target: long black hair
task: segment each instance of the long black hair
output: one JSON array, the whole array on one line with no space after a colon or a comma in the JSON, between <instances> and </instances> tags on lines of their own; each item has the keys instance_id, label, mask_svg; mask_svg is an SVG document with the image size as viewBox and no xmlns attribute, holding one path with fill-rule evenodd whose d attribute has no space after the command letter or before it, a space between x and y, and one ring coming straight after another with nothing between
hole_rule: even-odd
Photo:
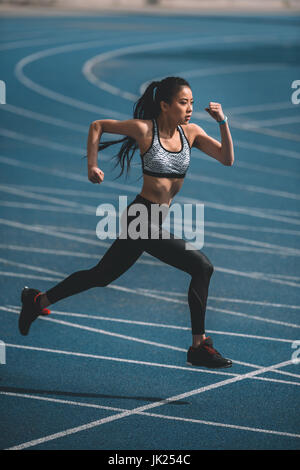
<instances>
[{"instance_id":1,"label":"long black hair","mask_svg":"<svg viewBox=\"0 0 300 470\"><path fill-rule=\"evenodd\" d=\"M161 111L160 102L163 101L169 104L171 104L174 97L183 85L191 88L189 84L185 79L178 77L167 77L159 81L154 81L149 84L143 94L134 105L133 110L133 118L136 119L146 119L145 120L157 118ZM117 178L118 178L123 174L126 160L127 164L127 176L130 170L130 163L134 154L138 147L137 142L131 137L127 136L119 140L109 141L100 143L98 150L99 151L103 150L110 146L119 143L123 143L119 151L113 158L118 159L114 167L115 169L120 163L121 171Z\"/></svg>"}]
</instances>

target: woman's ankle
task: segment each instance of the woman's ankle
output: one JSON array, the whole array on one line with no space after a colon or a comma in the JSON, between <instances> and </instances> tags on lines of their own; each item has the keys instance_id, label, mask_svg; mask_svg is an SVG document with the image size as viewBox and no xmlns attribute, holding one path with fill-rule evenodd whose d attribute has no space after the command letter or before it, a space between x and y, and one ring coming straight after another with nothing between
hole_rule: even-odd
<instances>
[{"instance_id":1,"label":"woman's ankle","mask_svg":"<svg viewBox=\"0 0 300 470\"><path fill-rule=\"evenodd\" d=\"M40 299L39 300L40 306L41 308L45 308L49 306L50 304L51 306L51 304L48 299L46 294L44 293L40 295Z\"/></svg>"},{"instance_id":2,"label":"woman's ankle","mask_svg":"<svg viewBox=\"0 0 300 470\"><path fill-rule=\"evenodd\" d=\"M195 348L199 347L206 338L205 334L200 334L202 335L193 335L193 340L192 347Z\"/></svg>"}]
</instances>

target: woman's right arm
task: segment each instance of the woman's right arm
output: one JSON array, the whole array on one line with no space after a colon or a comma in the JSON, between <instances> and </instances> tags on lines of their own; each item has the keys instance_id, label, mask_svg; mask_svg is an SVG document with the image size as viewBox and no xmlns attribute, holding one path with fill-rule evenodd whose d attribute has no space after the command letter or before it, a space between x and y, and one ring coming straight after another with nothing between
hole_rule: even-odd
<instances>
[{"instance_id":1,"label":"woman's right arm","mask_svg":"<svg viewBox=\"0 0 300 470\"><path fill-rule=\"evenodd\" d=\"M89 130L87 145L88 173L88 179L93 183L101 183L104 178L104 172L98 168L98 149L101 136L104 132L129 136L138 141L147 131L147 125L144 120L137 119L133 119L122 121L107 119L105 120L96 120L91 123Z\"/></svg>"}]
</instances>

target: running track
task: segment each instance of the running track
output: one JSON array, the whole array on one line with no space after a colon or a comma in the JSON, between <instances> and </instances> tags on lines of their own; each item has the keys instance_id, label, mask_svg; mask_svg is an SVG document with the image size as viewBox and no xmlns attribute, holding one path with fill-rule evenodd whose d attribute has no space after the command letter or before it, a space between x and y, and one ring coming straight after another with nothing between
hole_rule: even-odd
<instances>
[{"instance_id":1,"label":"running track","mask_svg":"<svg viewBox=\"0 0 300 470\"><path fill-rule=\"evenodd\" d=\"M299 158L299 106L291 103L291 82L300 78L299 55L299 16L153 16L108 14L96 16L1 18L1 78L7 85L7 105L0 105L1 231L0 254L1 304L1 339L6 345L6 364L0 365L1 449L299 449L300 435L298 410L300 377L299 365L292 362L299 347L299 254ZM131 177L114 180L119 171L112 168L113 149L100 155L100 166L106 174L102 186L90 184L86 177L85 146L90 121L102 118L126 119L132 116L132 106L148 81L170 75L181 75L190 81L196 103L193 119L211 135L219 139L217 124L203 111L210 101L220 101L229 120L235 144L235 165L227 168L194 148L188 178L174 202L205 203L205 243L203 249L215 266L208 303L206 327L217 348L234 362L232 369L217 371L186 366L186 351L190 344L190 325L187 295L189 276L145 254L127 273L106 288L93 289L54 305L51 316L37 321L26 339L18 335L19 292L25 284L45 290L71 272L93 266L112 242L96 238L96 207L103 202L117 205L119 195L126 195L130 202L141 189L139 157L136 153Z\"/></svg>"}]
</instances>

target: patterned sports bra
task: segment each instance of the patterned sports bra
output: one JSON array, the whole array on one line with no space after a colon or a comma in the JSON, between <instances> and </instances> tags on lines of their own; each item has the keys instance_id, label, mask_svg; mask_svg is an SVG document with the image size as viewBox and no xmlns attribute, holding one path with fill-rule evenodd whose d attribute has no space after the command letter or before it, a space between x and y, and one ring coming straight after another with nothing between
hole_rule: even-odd
<instances>
[{"instance_id":1,"label":"patterned sports bra","mask_svg":"<svg viewBox=\"0 0 300 470\"><path fill-rule=\"evenodd\" d=\"M180 151L176 152L166 150L162 145L160 141L158 128L156 120L153 118L153 134L152 143L149 149L141 156L142 162L143 173L152 176L170 178L184 178L188 169L190 161L191 148L182 128L179 124L178 127L182 146Z\"/></svg>"}]
</instances>

